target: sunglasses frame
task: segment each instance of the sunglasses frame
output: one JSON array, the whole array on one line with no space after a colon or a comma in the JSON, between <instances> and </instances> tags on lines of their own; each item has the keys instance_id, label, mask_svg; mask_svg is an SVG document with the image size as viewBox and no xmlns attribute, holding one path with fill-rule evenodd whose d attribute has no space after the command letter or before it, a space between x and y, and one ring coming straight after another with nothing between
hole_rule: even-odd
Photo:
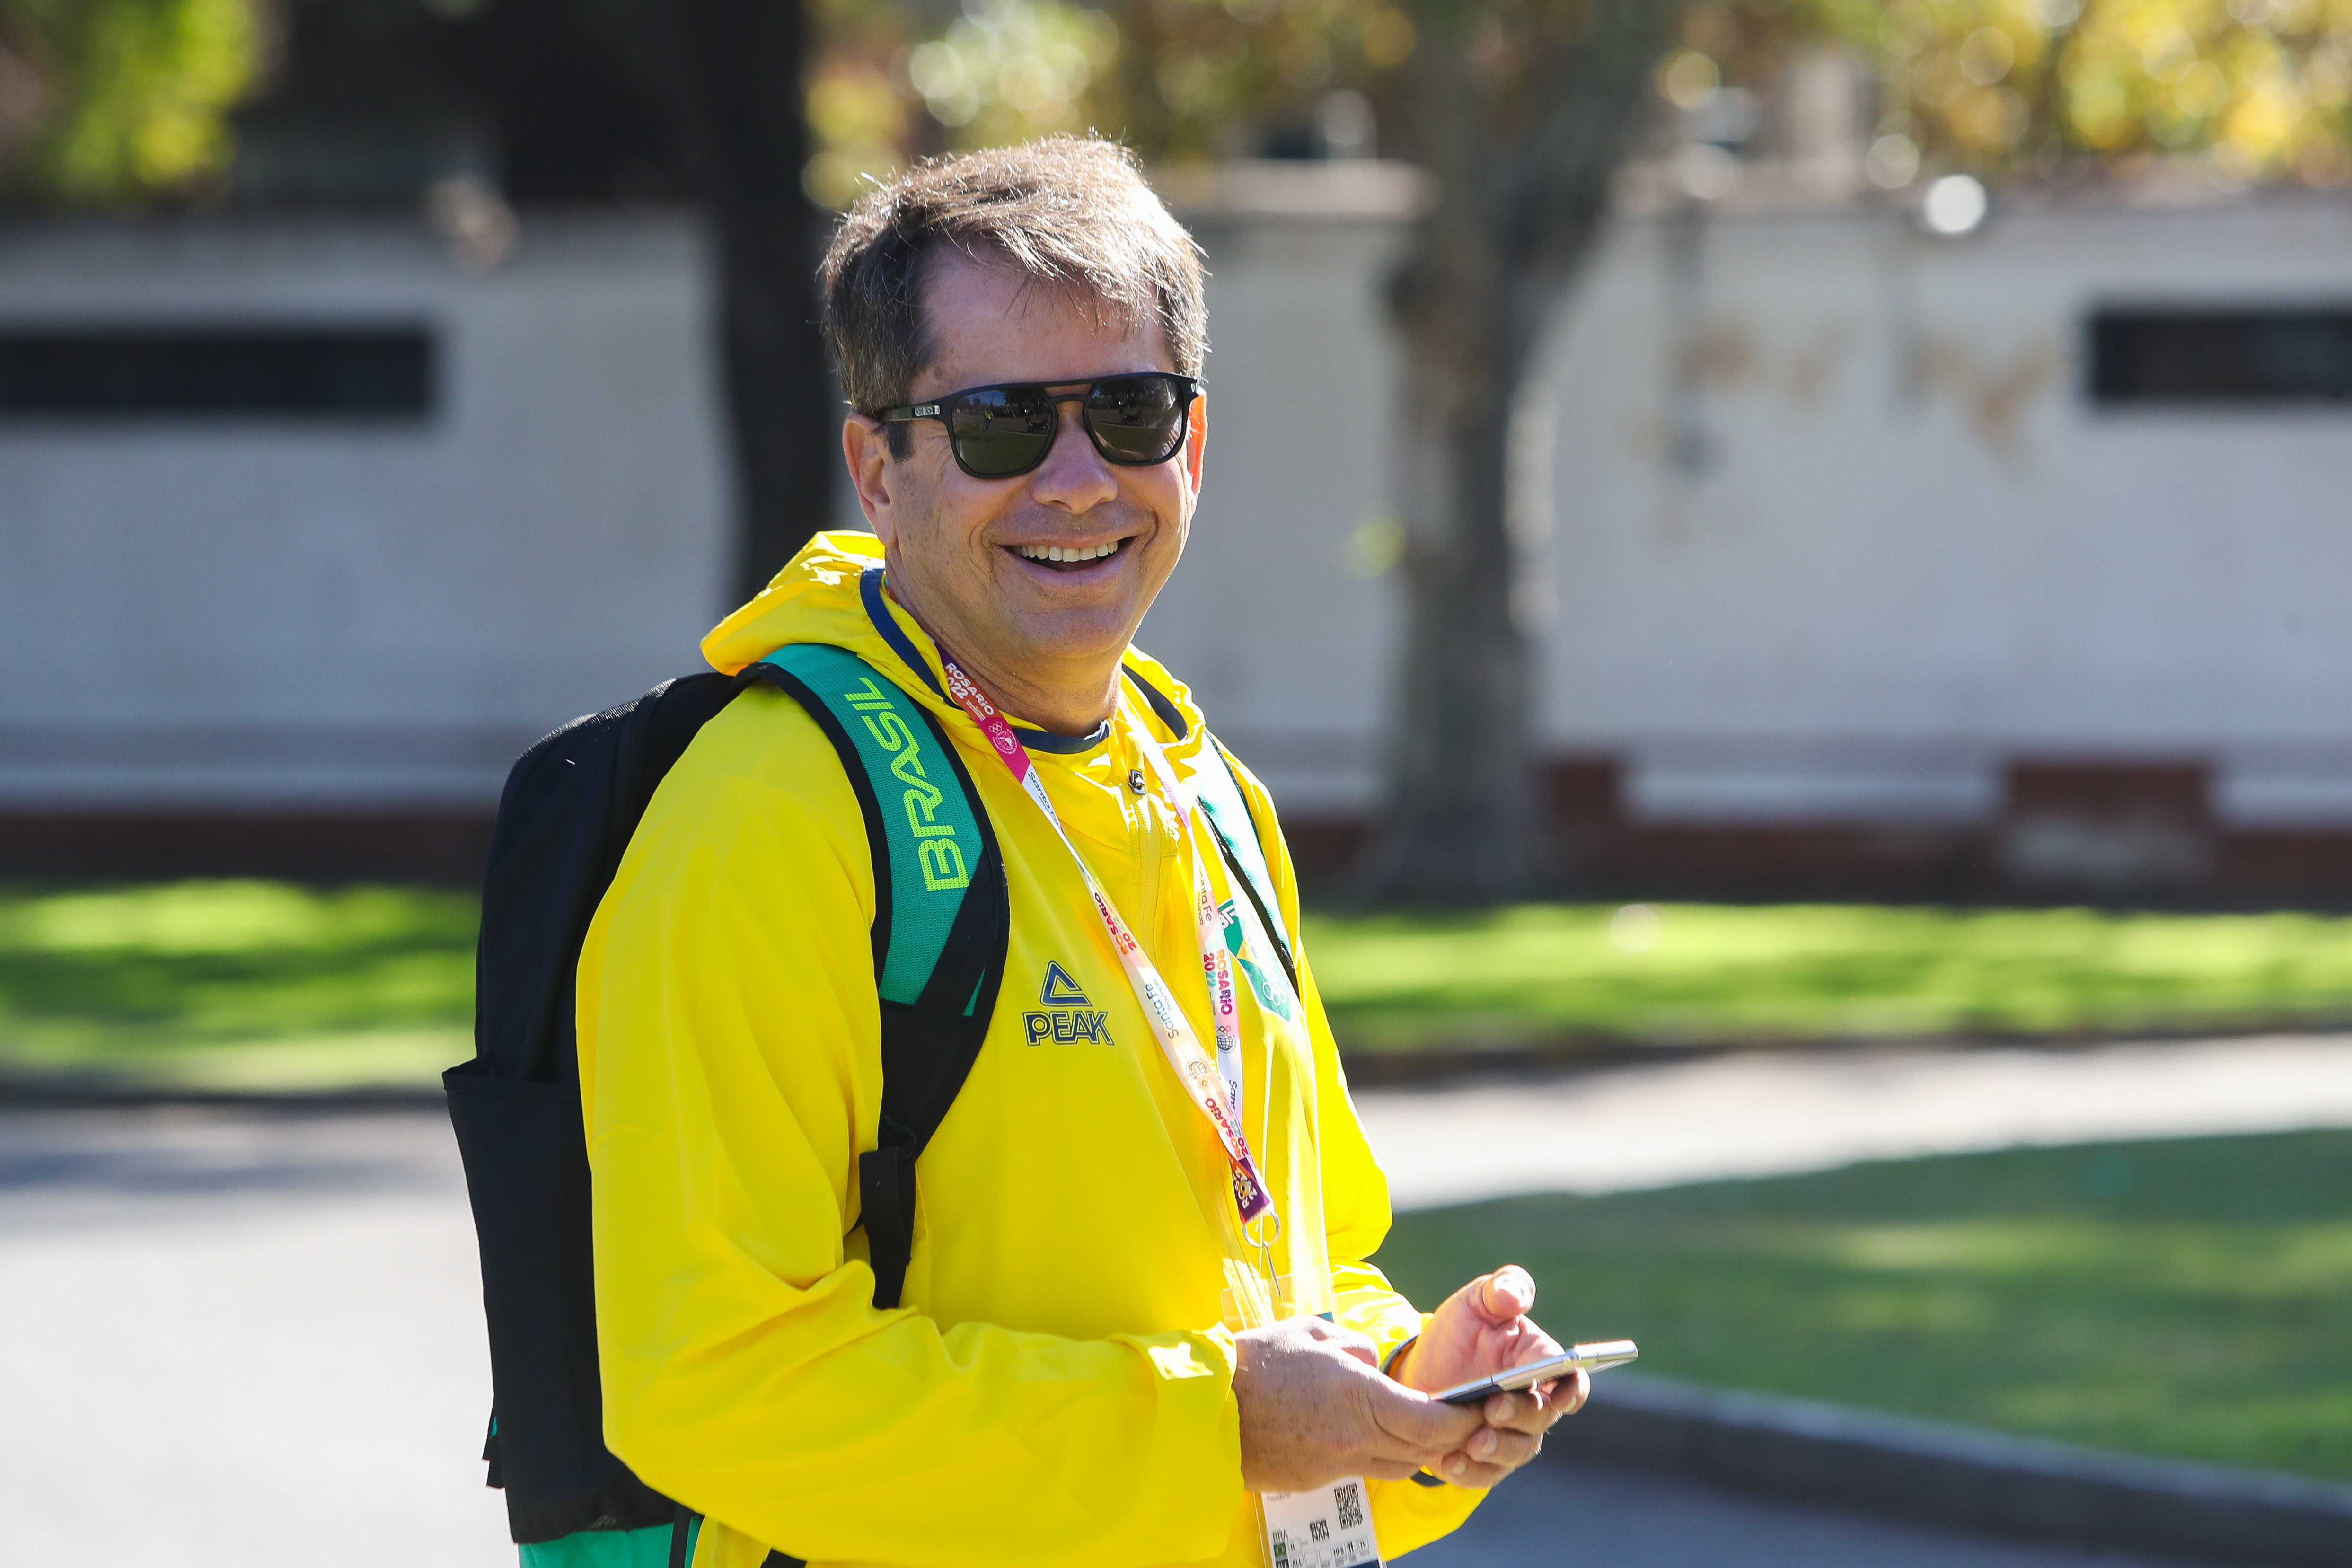
<instances>
[{"instance_id":1,"label":"sunglasses frame","mask_svg":"<svg viewBox=\"0 0 2352 1568\"><path fill-rule=\"evenodd\" d=\"M1107 462L1120 467L1153 467L1175 458L1189 438L1192 406L1204 389L1200 378L1170 372L1122 372L1083 381L1047 383L1001 383L965 388L926 402L885 409L873 416L885 424L936 419L943 425L956 465L970 477L986 481L1023 477L1041 467L1059 437L1062 404L1074 401L1081 404L1080 424L1097 454ZM958 403L975 395L1003 391L1034 391L1046 395L1051 423L1036 458L1020 468L1000 473L983 473L974 470L964 458L951 416ZM1143 459L1120 456L1107 448L1086 412L1087 404L1097 388L1109 382L1149 378L1176 384L1181 395L1175 438L1168 452L1158 458Z\"/></svg>"}]
</instances>

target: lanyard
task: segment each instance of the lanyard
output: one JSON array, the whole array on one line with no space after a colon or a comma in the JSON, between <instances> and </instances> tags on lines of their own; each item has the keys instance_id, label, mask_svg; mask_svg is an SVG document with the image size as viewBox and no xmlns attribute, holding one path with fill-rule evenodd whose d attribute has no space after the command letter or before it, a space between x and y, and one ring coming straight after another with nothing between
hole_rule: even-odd
<instances>
[{"instance_id":1,"label":"lanyard","mask_svg":"<svg viewBox=\"0 0 2352 1568\"><path fill-rule=\"evenodd\" d=\"M1171 991L1065 829L1025 748L995 705L942 648L941 658L950 694L973 720L1025 794L1037 805L1075 862L1099 917L1166 1058L1198 1109L1212 1124L1229 1160L1235 1203L1244 1226L1273 1211L1271 1200L1253 1159L1243 1127L1243 1094L1235 991L1222 924L1196 843L1193 856L1196 916L1203 976L1208 984L1216 1029L1217 1063L1213 1066ZM1189 838L1194 811L1155 739L1139 731L1139 738Z\"/></svg>"}]
</instances>

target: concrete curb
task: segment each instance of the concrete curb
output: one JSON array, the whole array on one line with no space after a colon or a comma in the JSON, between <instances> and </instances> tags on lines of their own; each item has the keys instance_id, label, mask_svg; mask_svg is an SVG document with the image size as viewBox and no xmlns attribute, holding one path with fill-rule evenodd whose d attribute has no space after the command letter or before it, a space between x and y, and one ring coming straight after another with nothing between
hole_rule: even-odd
<instances>
[{"instance_id":1,"label":"concrete curb","mask_svg":"<svg viewBox=\"0 0 2352 1568\"><path fill-rule=\"evenodd\" d=\"M2352 1564L2352 1487L2275 1473L2140 1458L1795 1399L1696 1387L1649 1375L1610 1373L1599 1377L1588 1408L1552 1430L1545 1452L1669 1470L1734 1488L1976 1529L2210 1561L2288 1565Z\"/></svg>"}]
</instances>

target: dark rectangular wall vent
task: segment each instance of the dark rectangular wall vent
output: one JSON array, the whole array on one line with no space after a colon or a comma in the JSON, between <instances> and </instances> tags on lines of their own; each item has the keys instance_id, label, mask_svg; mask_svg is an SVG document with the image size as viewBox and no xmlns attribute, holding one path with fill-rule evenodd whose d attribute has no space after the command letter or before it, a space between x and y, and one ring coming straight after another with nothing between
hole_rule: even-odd
<instances>
[{"instance_id":1,"label":"dark rectangular wall vent","mask_svg":"<svg viewBox=\"0 0 2352 1568\"><path fill-rule=\"evenodd\" d=\"M2101 309L2090 322L2090 391L2095 403L2112 405L2227 405L2352 403L2352 307L2318 309Z\"/></svg>"},{"instance_id":2,"label":"dark rectangular wall vent","mask_svg":"<svg viewBox=\"0 0 2352 1568\"><path fill-rule=\"evenodd\" d=\"M417 326L350 328L292 326L125 327L0 328L0 418L126 420L183 417L346 420L420 419L431 413L435 392L435 345L428 331Z\"/></svg>"}]
</instances>

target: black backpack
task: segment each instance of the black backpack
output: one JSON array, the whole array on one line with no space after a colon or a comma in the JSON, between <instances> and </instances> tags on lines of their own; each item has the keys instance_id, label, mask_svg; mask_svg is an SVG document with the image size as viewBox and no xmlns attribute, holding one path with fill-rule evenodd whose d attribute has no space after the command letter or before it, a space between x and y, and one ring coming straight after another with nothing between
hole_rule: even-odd
<instances>
[{"instance_id":1,"label":"black backpack","mask_svg":"<svg viewBox=\"0 0 2352 1568\"><path fill-rule=\"evenodd\" d=\"M691 1538L685 1510L643 1483L604 1447L594 1324L589 1174L579 1090L574 995L578 954L589 926L654 791L700 729L750 683L768 682L797 699L834 742L862 807L874 863L877 913L873 926L886 1081L878 1147L860 1155L860 1199L880 1308L897 1306L910 1251L916 1160L962 1085L993 1015L1009 923L1003 863L988 818L955 752L929 714L856 656L824 645L793 645L731 678L706 673L667 682L635 700L574 721L537 742L513 767L501 797L487 868L478 958L477 1057L444 1075L479 1240L493 1376L488 1484L505 1489L510 1530L526 1564L569 1562L565 1538L593 1531L598 1564L680 1563Z\"/></svg>"},{"instance_id":2,"label":"black backpack","mask_svg":"<svg viewBox=\"0 0 2352 1568\"><path fill-rule=\"evenodd\" d=\"M578 955L591 922L654 791L698 732L747 685L765 681L796 699L833 742L862 808L874 867L876 910L872 939L880 1009L885 1089L877 1149L860 1154L860 1204L880 1309L898 1305L911 1249L915 1163L966 1079L992 1022L1010 926L1003 863L988 816L956 752L929 713L857 656L827 645L790 645L734 676L689 675L552 732L518 760L501 794L486 876L478 956L477 1057L443 1075L479 1239L493 1379L488 1484L503 1489L524 1568L682 1568L699 1521L640 1480L604 1446L594 1321L589 1170L579 1089L574 996ZM1221 767L1201 770L1202 800L1235 882L1255 910L1296 990L1297 975L1256 826L1220 748ZM1180 739L1190 730L1181 709L1129 668L1125 674ZM768 1568L797 1563L772 1551Z\"/></svg>"}]
</instances>

